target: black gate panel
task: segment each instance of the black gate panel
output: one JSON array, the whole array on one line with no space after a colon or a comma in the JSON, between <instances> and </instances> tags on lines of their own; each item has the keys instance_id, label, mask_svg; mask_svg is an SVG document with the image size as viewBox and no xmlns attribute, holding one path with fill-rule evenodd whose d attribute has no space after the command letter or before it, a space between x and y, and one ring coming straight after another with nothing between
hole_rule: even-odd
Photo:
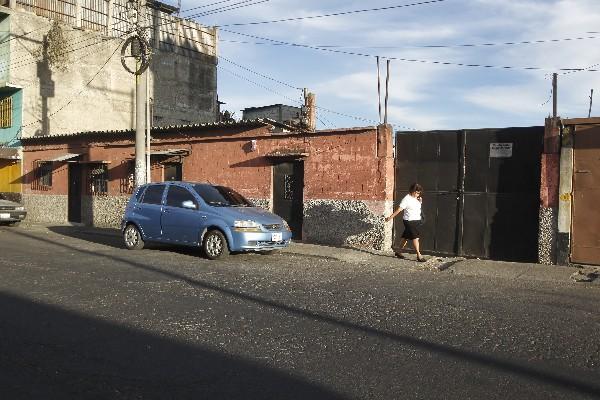
<instances>
[{"instance_id":1,"label":"black gate panel","mask_svg":"<svg viewBox=\"0 0 600 400\"><path fill-rule=\"evenodd\" d=\"M291 161L277 164L273 166L273 212L283 218L289 225L292 232L293 239L302 239L303 206L304 170L304 165L302 161Z\"/></svg>"},{"instance_id":2,"label":"black gate panel","mask_svg":"<svg viewBox=\"0 0 600 400\"><path fill-rule=\"evenodd\" d=\"M456 131L437 131L413 133L397 133L396 138L396 202L400 201L412 183L419 182L425 187L424 211L427 223L422 227L421 248L425 253L448 254L516 261L536 261L537 249L540 174L540 163L543 146L543 127L526 128L489 129ZM401 221L396 221L394 247L398 247L402 226Z\"/></svg>"}]
</instances>

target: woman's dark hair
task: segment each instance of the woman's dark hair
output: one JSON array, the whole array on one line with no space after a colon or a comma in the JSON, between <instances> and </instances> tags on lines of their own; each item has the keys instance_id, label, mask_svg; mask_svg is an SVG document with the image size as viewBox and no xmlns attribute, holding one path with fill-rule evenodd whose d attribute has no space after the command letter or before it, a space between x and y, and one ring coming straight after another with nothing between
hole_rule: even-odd
<instances>
[{"instance_id":1,"label":"woman's dark hair","mask_svg":"<svg viewBox=\"0 0 600 400\"><path fill-rule=\"evenodd\" d=\"M410 186L409 191L409 193L421 192L423 191L423 187L419 184L418 183L414 183Z\"/></svg>"}]
</instances>

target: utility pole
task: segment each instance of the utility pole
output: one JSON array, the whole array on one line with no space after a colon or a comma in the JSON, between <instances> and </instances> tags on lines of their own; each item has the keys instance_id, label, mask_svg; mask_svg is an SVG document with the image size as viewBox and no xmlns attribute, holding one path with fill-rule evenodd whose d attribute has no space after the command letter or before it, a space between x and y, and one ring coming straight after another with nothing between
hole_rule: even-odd
<instances>
[{"instance_id":1,"label":"utility pole","mask_svg":"<svg viewBox=\"0 0 600 400\"><path fill-rule=\"evenodd\" d=\"M135 74L136 84L136 124L135 147L135 188L147 183L146 154L146 124L147 80L146 76L147 68L140 74ZM146 0L137 0L137 15L136 28L138 36L143 39L142 30L145 25L146 15ZM143 62L136 58L136 64ZM141 47L140 40L137 44ZM135 49L134 44L131 49ZM141 48L137 51L143 51Z\"/></svg>"},{"instance_id":2,"label":"utility pole","mask_svg":"<svg viewBox=\"0 0 600 400\"><path fill-rule=\"evenodd\" d=\"M557 81L558 75L557 73L553 73L552 89L553 99L553 118L557 118Z\"/></svg>"},{"instance_id":3,"label":"utility pole","mask_svg":"<svg viewBox=\"0 0 600 400\"><path fill-rule=\"evenodd\" d=\"M380 125L382 121L382 116L381 95L381 87L380 66L380 58L381 57L377 56L377 81L378 101L379 121Z\"/></svg>"},{"instance_id":4,"label":"utility pole","mask_svg":"<svg viewBox=\"0 0 600 400\"><path fill-rule=\"evenodd\" d=\"M592 117L591 116L591 112L593 99L593 94L594 90L592 89L591 88L591 93L589 99L589 105L588 118Z\"/></svg>"},{"instance_id":5,"label":"utility pole","mask_svg":"<svg viewBox=\"0 0 600 400\"><path fill-rule=\"evenodd\" d=\"M388 58L387 63L386 86L385 100L384 107L384 124L386 124L387 126L388 120L388 104L389 90L390 70L390 61Z\"/></svg>"}]
</instances>

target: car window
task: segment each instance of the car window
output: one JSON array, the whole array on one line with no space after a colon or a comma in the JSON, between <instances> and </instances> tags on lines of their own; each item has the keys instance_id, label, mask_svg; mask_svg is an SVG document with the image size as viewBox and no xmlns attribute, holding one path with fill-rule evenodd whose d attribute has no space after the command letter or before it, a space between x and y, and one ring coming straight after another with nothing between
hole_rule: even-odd
<instances>
[{"instance_id":1,"label":"car window","mask_svg":"<svg viewBox=\"0 0 600 400\"><path fill-rule=\"evenodd\" d=\"M182 204L186 201L192 201L197 207L197 202L191 192L185 188L175 185L171 185L168 190L166 202L166 205L169 206L183 208Z\"/></svg>"},{"instance_id":2,"label":"car window","mask_svg":"<svg viewBox=\"0 0 600 400\"><path fill-rule=\"evenodd\" d=\"M151 204L161 204L162 200L162 196L166 185L152 185L147 188L144 194L143 198L142 203Z\"/></svg>"},{"instance_id":3,"label":"car window","mask_svg":"<svg viewBox=\"0 0 600 400\"><path fill-rule=\"evenodd\" d=\"M194 190L199 194L206 203L212 206L239 207L250 207L253 205L240 194L230 188L222 186L217 186L202 184L193 185Z\"/></svg>"},{"instance_id":4,"label":"car window","mask_svg":"<svg viewBox=\"0 0 600 400\"><path fill-rule=\"evenodd\" d=\"M143 186L139 188L138 188L135 196L136 200L136 201L140 202L141 199L147 186Z\"/></svg>"}]
</instances>

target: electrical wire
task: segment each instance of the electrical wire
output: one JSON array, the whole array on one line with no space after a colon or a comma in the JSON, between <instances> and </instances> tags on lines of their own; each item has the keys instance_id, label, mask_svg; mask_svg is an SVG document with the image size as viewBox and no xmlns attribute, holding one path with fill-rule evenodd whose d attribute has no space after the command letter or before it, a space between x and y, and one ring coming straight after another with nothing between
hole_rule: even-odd
<instances>
[{"instance_id":1,"label":"electrical wire","mask_svg":"<svg viewBox=\"0 0 600 400\"><path fill-rule=\"evenodd\" d=\"M57 114L67 107L77 98L85 91L92 82L108 64L120 48L122 43L120 42L115 49L108 58L92 77L77 94L73 95L68 101L59 108L47 116L46 119L50 119ZM32 125L43 122L42 120L36 118L36 121L30 123L22 126L21 130Z\"/></svg>"},{"instance_id":2,"label":"electrical wire","mask_svg":"<svg viewBox=\"0 0 600 400\"><path fill-rule=\"evenodd\" d=\"M304 105L300 100L294 99L279 92L269 87L265 86L250 79L220 66L217 66L217 68L226 72L238 78L277 95L290 101L297 104ZM340 116L376 125L379 124L377 121L365 118L343 113L323 107L314 105L316 109ZM414 130L416 129L396 124L394 125L404 129L410 130Z\"/></svg>"},{"instance_id":3,"label":"electrical wire","mask_svg":"<svg viewBox=\"0 0 600 400\"><path fill-rule=\"evenodd\" d=\"M292 89L300 90L304 90L303 89L284 82L271 77L260 73L253 70L249 68L236 63L222 56L218 56L218 58L249 72L261 77L275 82L288 87Z\"/></svg>"},{"instance_id":4,"label":"electrical wire","mask_svg":"<svg viewBox=\"0 0 600 400\"><path fill-rule=\"evenodd\" d=\"M218 27L239 26L256 25L285 22L295 21L309 19L314 19L346 15L369 12L383 11L422 5L445 2L447 0L429 0L425 1L407 4L397 5L368 9L354 10L350 11L333 13L313 16L299 17L295 17L275 20L244 23L238 23L219 25L215 26Z\"/></svg>"},{"instance_id":5,"label":"electrical wire","mask_svg":"<svg viewBox=\"0 0 600 400\"><path fill-rule=\"evenodd\" d=\"M206 5L198 6L187 9L181 10L182 13L185 12L198 9L205 8L213 6L224 3L227 3L235 0L222 0L224 1L220 1L212 3Z\"/></svg>"},{"instance_id":6,"label":"electrical wire","mask_svg":"<svg viewBox=\"0 0 600 400\"><path fill-rule=\"evenodd\" d=\"M205 12L194 14L193 17L202 17L210 15L217 14L224 12L247 7L264 3L271 1L272 0L262 0L258 1L254 0L244 0L244 1L232 4L228 6L223 7L205 11ZM246 3L252 3L250 4L244 4ZM185 16L189 18L191 16Z\"/></svg>"},{"instance_id":7,"label":"electrical wire","mask_svg":"<svg viewBox=\"0 0 600 400\"><path fill-rule=\"evenodd\" d=\"M599 72L595 69L571 68L550 68L534 66L502 66L486 64L472 64L443 61L435 61L419 59L412 59L389 56L380 56L381 59L393 60L398 61L424 64L445 65L449 66L470 67L493 69L518 70L541 70L564 71L580 71ZM220 30L226 32L238 35L266 41L288 46L310 49L333 53L372 58L376 58L377 55L324 48L308 45L281 41L267 38L233 31L221 28Z\"/></svg>"},{"instance_id":8,"label":"electrical wire","mask_svg":"<svg viewBox=\"0 0 600 400\"><path fill-rule=\"evenodd\" d=\"M536 40L509 42L486 43L472 44L433 45L398 46L356 46L334 45L316 45L313 47L322 48L361 49L413 49L446 48L456 48L487 47L509 45L507 46L516 45L536 44L549 43L553 43L566 41L570 41L594 39L598 39L598 36L583 36L579 37L565 38L556 39ZM275 43L255 42L243 41L227 40L219 38L219 41L224 42L261 45L283 45ZM588 35L593 32L587 32Z\"/></svg>"}]
</instances>

